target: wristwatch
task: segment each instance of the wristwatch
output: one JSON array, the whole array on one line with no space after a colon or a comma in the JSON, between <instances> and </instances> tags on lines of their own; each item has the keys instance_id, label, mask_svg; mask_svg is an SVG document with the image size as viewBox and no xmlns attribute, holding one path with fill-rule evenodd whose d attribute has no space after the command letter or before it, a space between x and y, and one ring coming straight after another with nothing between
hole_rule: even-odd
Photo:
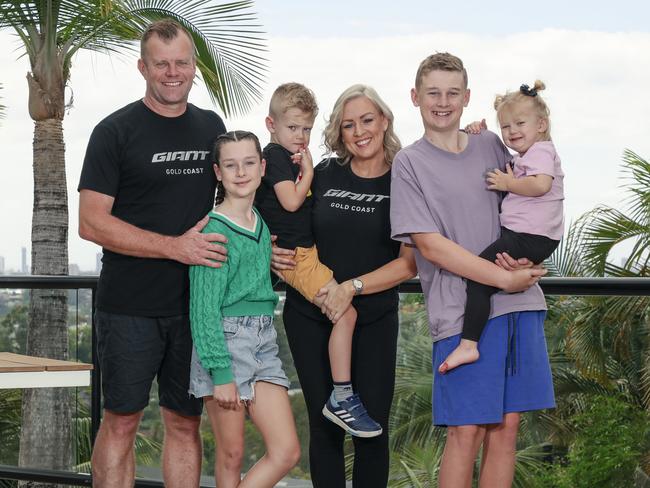
<instances>
[{"instance_id":1,"label":"wristwatch","mask_svg":"<svg viewBox=\"0 0 650 488\"><path fill-rule=\"evenodd\" d=\"M357 278L352 280L352 285L353 287L355 292L355 296L361 294L363 290L363 282L359 279Z\"/></svg>"}]
</instances>

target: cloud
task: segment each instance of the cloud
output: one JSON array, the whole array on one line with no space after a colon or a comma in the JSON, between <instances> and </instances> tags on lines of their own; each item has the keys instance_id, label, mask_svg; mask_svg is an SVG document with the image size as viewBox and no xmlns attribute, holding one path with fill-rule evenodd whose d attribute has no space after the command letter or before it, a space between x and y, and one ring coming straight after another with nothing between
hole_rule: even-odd
<instances>
[{"instance_id":1,"label":"cloud","mask_svg":"<svg viewBox=\"0 0 650 488\"><path fill-rule=\"evenodd\" d=\"M422 129L418 112L410 103L409 93L419 61L434 51L448 51L460 56L467 66L472 97L463 121L486 118L490 127L496 128L492 104L494 95L541 78L547 86L544 96L550 106L553 136L566 172L566 220L571 220L599 203L621 206L621 191L618 178L622 151L628 147L642 156L650 157L650 120L650 97L645 90L650 84L650 65L646 62L650 48L650 33L609 33L551 29L510 35L478 35L441 32L423 35L345 38L274 37L270 39L270 68L262 102L245 117L226 121L228 128L244 128L255 131L263 141L267 138L263 123L271 92L281 82L300 81L315 91L320 107L311 147L313 154L321 154L318 137L336 97L351 84L361 82L374 86L396 114L396 131L405 145L421 137ZM77 238L77 183L89 134L96 123L111 112L143 95L144 83L136 70L134 57L127 59L82 53L74 59L71 83L76 104L64 120L70 213L70 261L79 263L83 269L94 269L96 247ZM7 118L0 122L0 145L3 149L0 218L6 231L0 244L0 254L6 258L8 267L18 268L21 246L29 246L32 207L31 148L33 125L26 112L27 86L24 77L28 69L26 59L16 60L15 41L5 33L0 33L0 63L6 67L0 80L4 85L3 102L8 108ZM203 107L210 107L210 100L202 86L196 85L189 100Z\"/></svg>"}]
</instances>

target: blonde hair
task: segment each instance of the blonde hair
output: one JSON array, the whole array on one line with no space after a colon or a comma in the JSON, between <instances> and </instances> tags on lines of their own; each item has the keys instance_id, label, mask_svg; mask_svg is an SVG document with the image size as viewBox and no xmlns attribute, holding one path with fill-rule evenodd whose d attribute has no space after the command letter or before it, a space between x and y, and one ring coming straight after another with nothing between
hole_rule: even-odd
<instances>
[{"instance_id":1,"label":"blonde hair","mask_svg":"<svg viewBox=\"0 0 650 488\"><path fill-rule=\"evenodd\" d=\"M184 33L190 41L192 46L192 54L194 58L196 50L194 40L188 31L179 23L171 18L167 18L153 22L147 26L141 37L140 46L140 56L144 61L146 50L146 45L149 40L154 34L166 43L168 43L177 38L180 33Z\"/></svg>"},{"instance_id":2,"label":"blonde hair","mask_svg":"<svg viewBox=\"0 0 650 488\"><path fill-rule=\"evenodd\" d=\"M422 84L422 79L429 73L436 70L454 72L460 72L463 77L464 88L467 88L468 84L468 75L461 59L447 52L437 53L429 56L422 61L419 66L416 74L415 85L416 90L420 88Z\"/></svg>"},{"instance_id":3,"label":"blonde hair","mask_svg":"<svg viewBox=\"0 0 650 488\"><path fill-rule=\"evenodd\" d=\"M388 122L387 128L384 134L383 145L387 164L392 164L393 159L396 154L401 148L401 144L397 136L394 131L393 125L394 117L391 110L372 87L361 84L355 84L345 90L335 102L331 115L324 130L324 143L328 151L335 154L346 163L351 159L351 155L343 142L341 132L341 127L343 112L346 103L351 100L361 97L365 97L373 103L381 115L385 117Z\"/></svg>"},{"instance_id":4,"label":"blonde hair","mask_svg":"<svg viewBox=\"0 0 650 488\"><path fill-rule=\"evenodd\" d=\"M310 89L299 83L292 82L279 85L272 95L269 106L269 116L276 117L287 112L290 108L296 108L308 114L310 114L315 118L318 113L318 107L315 95Z\"/></svg>"},{"instance_id":5,"label":"blonde hair","mask_svg":"<svg viewBox=\"0 0 650 488\"><path fill-rule=\"evenodd\" d=\"M502 110L517 104L530 103L538 118L546 120L547 128L543 135L544 140L551 140L550 125L550 111L546 103L538 93L546 88L545 84L539 80L535 80L534 84L532 88L525 84L521 85L519 90L512 92L507 92L503 95L496 95L494 103L494 107L497 112L497 117Z\"/></svg>"}]
</instances>

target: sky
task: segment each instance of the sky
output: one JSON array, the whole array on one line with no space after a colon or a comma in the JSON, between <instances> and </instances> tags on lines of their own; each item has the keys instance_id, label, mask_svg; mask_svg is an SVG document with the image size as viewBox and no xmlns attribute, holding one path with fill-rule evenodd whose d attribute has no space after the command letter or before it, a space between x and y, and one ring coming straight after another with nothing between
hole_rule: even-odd
<instances>
[{"instance_id":1,"label":"sky","mask_svg":"<svg viewBox=\"0 0 650 488\"><path fill-rule=\"evenodd\" d=\"M641 1L593 2L548 1L539 6L515 2L500 7L490 2L434 2L430 1L382 2L368 0L316 2L260 0L253 7L267 39L268 68L262 98L246 116L225 120L227 128L254 130L263 142L269 138L263 125L271 93L278 84L289 81L303 82L316 93L320 108L310 146L313 155L323 155L320 135L335 99L349 85L361 82L373 86L394 112L396 132L405 146L422 136L423 130L417 109L412 106L409 94L419 62L430 53L448 51L462 58L468 70L471 98L462 123L485 118L492 131L497 128L492 103L495 95L541 78L548 88L542 93L551 110L552 136L565 171L565 212L567 224L600 203L623 209L624 190L620 172L622 151L627 148L650 159L650 34L647 20L650 16L650 4ZM0 250L7 271L20 268L20 247L30 248L31 213L33 196L32 153L33 124L27 113L27 87L25 76L29 68L16 37L5 30L0 33L0 96L7 115L0 123L0 173L0 220L2 227ZM97 246L78 238L78 197L76 189L88 138L94 126L107 115L144 94L144 82L136 69L136 54L122 56L81 53L74 59L68 95L74 94L74 104L64 119L70 220L69 239L70 263L76 263L84 270L94 270ZM189 101L203 108L213 107L200 81L192 90Z\"/></svg>"}]
</instances>

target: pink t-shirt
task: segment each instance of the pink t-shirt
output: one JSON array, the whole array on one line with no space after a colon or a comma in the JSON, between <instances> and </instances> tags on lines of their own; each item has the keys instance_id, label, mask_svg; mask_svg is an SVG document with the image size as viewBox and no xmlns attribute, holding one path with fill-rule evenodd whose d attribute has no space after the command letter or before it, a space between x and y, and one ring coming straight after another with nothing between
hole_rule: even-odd
<instances>
[{"instance_id":1,"label":"pink t-shirt","mask_svg":"<svg viewBox=\"0 0 650 488\"><path fill-rule=\"evenodd\" d=\"M564 200L563 183L564 174L561 168L561 163L553 144L550 140L534 143L523 156L516 155L513 159L513 171L515 178L544 174L553 177L551 189L544 195L537 197L531 197L510 193L503 199L500 217L501 225L515 232L542 235L555 240L561 240L564 230L563 201Z\"/></svg>"}]
</instances>

